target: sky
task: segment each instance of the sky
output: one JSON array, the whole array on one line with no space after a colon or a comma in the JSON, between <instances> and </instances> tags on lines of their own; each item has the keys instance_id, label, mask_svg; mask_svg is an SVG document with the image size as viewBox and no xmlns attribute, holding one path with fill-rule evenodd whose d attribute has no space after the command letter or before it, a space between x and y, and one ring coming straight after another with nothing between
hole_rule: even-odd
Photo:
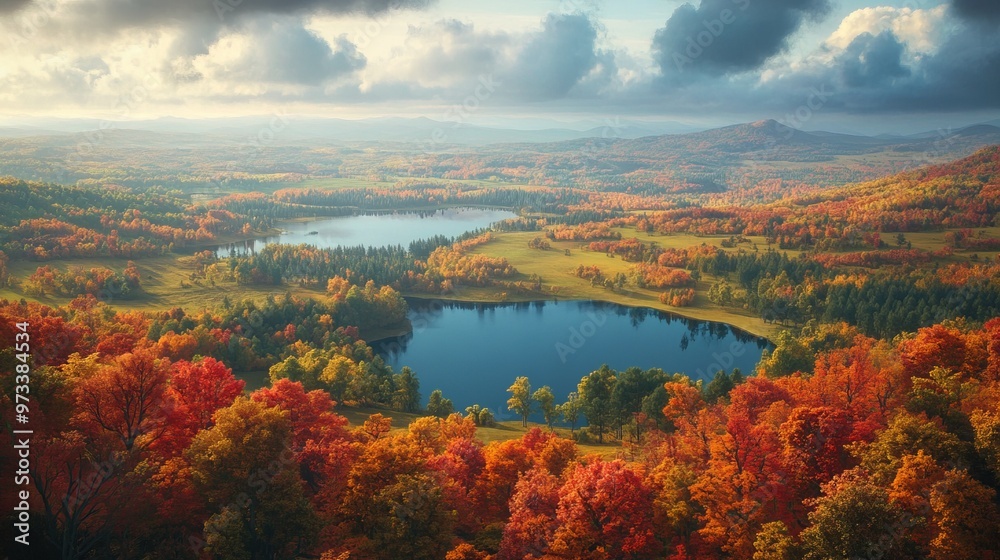
<instances>
[{"instance_id":1,"label":"sky","mask_svg":"<svg viewBox=\"0 0 1000 560\"><path fill-rule=\"evenodd\" d=\"M0 0L0 119L93 118L121 121L169 116L191 118L278 114L347 118L414 116L472 124L644 121L670 121L707 126L774 118L794 128L903 132L958 126L1000 118L1000 0L697 0L691 3L665 0L503 0Z\"/></svg>"}]
</instances>

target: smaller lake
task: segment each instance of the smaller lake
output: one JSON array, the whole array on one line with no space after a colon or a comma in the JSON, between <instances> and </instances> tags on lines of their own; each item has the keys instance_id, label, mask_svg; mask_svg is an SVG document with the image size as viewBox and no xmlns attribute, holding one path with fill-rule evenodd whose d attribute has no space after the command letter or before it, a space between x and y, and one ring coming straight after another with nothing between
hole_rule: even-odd
<instances>
[{"instance_id":1,"label":"smaller lake","mask_svg":"<svg viewBox=\"0 0 1000 560\"><path fill-rule=\"evenodd\" d=\"M445 397L452 399L458 412L475 403L489 408L501 419L511 418L506 408L507 390L517 376L528 376L533 390L549 384L559 403L564 402L571 391L575 391L581 378L605 363L619 371L635 365L643 369L658 367L669 373L682 372L694 379L710 380L720 368L730 371L735 367L750 375L770 342L721 323L691 320L657 310L590 301L542 301L525 303L479 304L408 298L413 333L370 343L395 370L408 365L418 375L424 405L433 389L441 389Z\"/></svg>"},{"instance_id":2,"label":"smaller lake","mask_svg":"<svg viewBox=\"0 0 1000 560\"><path fill-rule=\"evenodd\" d=\"M298 244L308 244L323 248L342 246L387 246L400 245L407 249L412 241L440 235L454 237L470 231L486 227L495 222L517 217L515 213L505 209L461 207L417 212L374 213L324 218L302 222L289 222L281 224L284 231L280 235L268 236L218 247L217 253L220 258L228 257L231 250L238 254L258 251L269 243Z\"/></svg>"}]
</instances>

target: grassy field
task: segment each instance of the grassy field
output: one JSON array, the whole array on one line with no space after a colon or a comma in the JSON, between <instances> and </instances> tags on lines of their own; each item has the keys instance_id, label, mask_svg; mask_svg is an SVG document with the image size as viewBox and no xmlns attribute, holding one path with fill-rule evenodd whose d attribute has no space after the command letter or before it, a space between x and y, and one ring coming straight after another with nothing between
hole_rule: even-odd
<instances>
[{"instance_id":1,"label":"grassy field","mask_svg":"<svg viewBox=\"0 0 1000 560\"><path fill-rule=\"evenodd\" d=\"M619 272L627 273L634 264L605 254L583 250L587 243L576 241L550 241L552 247L547 250L530 249L527 242L541 234L537 232L496 233L496 240L477 248L475 252L486 255L506 257L525 279L534 273L542 278L544 296L565 299L590 299L663 310L694 319L722 322L756 335L772 338L783 328L779 325L764 322L757 314L737 309L721 307L707 300L707 292L717 279L705 274L696 285L696 298L691 306L679 308L659 303L660 290L629 287L622 292L613 292L601 286L592 286L589 280L576 277L574 271L580 265L597 265L607 278ZM633 229L617 228L624 238L634 237L645 243L653 243L662 248L684 248L704 244L722 248L722 242L730 236L700 236L689 234L650 234L637 232ZM946 246L943 232L909 233L905 235L915 249L937 251ZM485 302L497 300L498 292L495 288L459 288L450 298ZM979 259L996 258L997 251L956 251L954 255L936 262L968 262L977 254ZM767 244L763 237L748 236L750 243L739 246L746 250L766 250ZM538 299L534 294L508 294L511 301ZM896 247L896 233L886 233L881 236L888 246ZM1000 227L982 228L987 237L1000 238ZM785 250L789 257L799 257L804 251Z\"/></svg>"},{"instance_id":2,"label":"grassy field","mask_svg":"<svg viewBox=\"0 0 1000 560\"><path fill-rule=\"evenodd\" d=\"M295 286L271 287L238 286L233 282L219 282L214 286L203 280L193 283L189 276L198 269L191 256L166 255L135 260L140 273L142 293L129 298L113 299L106 303L117 309L133 309L143 311L159 311L180 307L191 312L218 306L225 296L232 300L251 299L262 301L269 294L279 295L288 291L304 297L323 295L322 290ZM9 265L11 275L22 280L28 277L42 264L61 270L76 266L85 268L104 267L120 271L126 266L126 259L100 258L67 259L43 263L22 261L12 261ZM24 298L49 305L59 305L67 303L70 298L52 296L26 297L21 292L6 288L0 291L0 298L13 299Z\"/></svg>"},{"instance_id":3,"label":"grassy field","mask_svg":"<svg viewBox=\"0 0 1000 560\"><path fill-rule=\"evenodd\" d=\"M347 418L352 427L360 426L372 414L379 413L392 419L392 431L396 432L406 430L408 425L421 415L376 408L338 407L336 412ZM521 438L530 428L537 427L548 429L542 424L530 422L527 428L522 427L519 421L499 422L495 427L483 427L477 428L476 437L484 443L503 441ZM623 452L622 445L616 441L602 444L594 443L578 443L577 447L581 456L594 454L607 458L614 458ZM559 427L554 427L553 432L562 437L571 438L571 432L569 428Z\"/></svg>"},{"instance_id":4,"label":"grassy field","mask_svg":"<svg viewBox=\"0 0 1000 560\"><path fill-rule=\"evenodd\" d=\"M589 299L664 310L694 319L723 322L756 335L772 338L780 329L779 325L765 323L755 314L736 309L719 307L708 300L707 292L716 279L706 275L696 286L696 297L692 306L679 308L660 303L658 297L662 290L644 289L630 287L621 292L613 292L602 287L592 286L590 280L576 277L573 271L580 265L597 265L605 276L612 276L618 272L627 273L634 264L618 258L611 258L602 253L586 251L580 248L586 244L578 241L553 241L549 250L530 249L527 241L539 236L538 232L497 233L496 240L477 248L476 252L492 256L504 256L526 278L534 273L541 277L545 296L563 299ZM684 248L703 243L720 246L724 237L701 237L690 235L638 235L632 230L621 230L624 237L637 237L644 242L655 242L662 248ZM453 298L477 301L496 301L497 289L481 289L459 288ZM513 301L520 299L537 299L537 295L512 295L508 298ZM763 249L765 240L759 239L759 244ZM570 255L565 255L565 249L570 249Z\"/></svg>"},{"instance_id":5,"label":"grassy field","mask_svg":"<svg viewBox=\"0 0 1000 560\"><path fill-rule=\"evenodd\" d=\"M946 245L945 238L945 231L939 232L917 232L904 234L906 240L910 241L914 249L923 249L929 251L937 251L943 249ZM980 260L996 258L1000 251L987 251L959 249L947 260L951 262L969 262L973 255L977 255ZM983 228L973 229L974 235L982 230L987 238L1000 238L1000 227L995 226ZM890 247L896 247L897 233L883 233L880 238Z\"/></svg>"}]
</instances>

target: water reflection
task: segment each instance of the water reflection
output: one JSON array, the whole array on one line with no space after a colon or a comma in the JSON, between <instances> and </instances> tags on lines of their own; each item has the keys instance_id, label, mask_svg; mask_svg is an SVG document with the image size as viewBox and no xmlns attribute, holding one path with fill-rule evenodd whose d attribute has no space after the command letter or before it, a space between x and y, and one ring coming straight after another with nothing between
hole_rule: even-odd
<instances>
[{"instance_id":1,"label":"water reflection","mask_svg":"<svg viewBox=\"0 0 1000 560\"><path fill-rule=\"evenodd\" d=\"M575 388L581 377L606 363L619 371L635 365L644 369L658 367L670 372L682 372L693 378L710 379L718 369L752 371L764 349L770 346L766 340L721 323L693 320L648 308L636 308L595 301L545 301L486 304L409 298L412 333L372 343L375 350L394 367L410 366L417 373L424 400L435 389L441 389L459 410L474 403L484 405L505 402L506 390L516 376L528 375L534 388L549 384L560 401Z\"/></svg>"}]
</instances>

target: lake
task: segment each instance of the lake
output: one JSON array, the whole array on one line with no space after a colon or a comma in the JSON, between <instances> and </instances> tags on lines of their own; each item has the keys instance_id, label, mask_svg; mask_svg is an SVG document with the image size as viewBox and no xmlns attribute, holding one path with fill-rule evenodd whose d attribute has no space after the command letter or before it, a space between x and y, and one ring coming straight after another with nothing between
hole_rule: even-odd
<instances>
[{"instance_id":1,"label":"lake","mask_svg":"<svg viewBox=\"0 0 1000 560\"><path fill-rule=\"evenodd\" d=\"M619 371L635 365L644 369L659 367L669 373L682 372L695 379L710 379L721 367L728 371L736 366L749 375L769 342L724 324L692 320L656 310L589 301L542 301L525 303L479 304L409 298L412 332L400 337L371 342L372 346L396 370L407 365L418 375L423 404L434 389L441 389L444 396L453 400L457 412L474 403L490 408L501 419L513 419L506 408L507 390L517 376L528 376L533 390L548 384L561 404L582 378L605 363Z\"/></svg>"},{"instance_id":2,"label":"lake","mask_svg":"<svg viewBox=\"0 0 1000 560\"><path fill-rule=\"evenodd\" d=\"M508 210L491 208L458 207L418 212L386 212L324 218L301 222L289 222L281 224L284 230L281 234L220 246L216 250L220 258L228 257L231 250L238 254L259 250L268 243L309 244L323 249L338 246L383 246L400 245L407 249L412 241L429 238L438 235L453 237L488 226L494 222L517 217L515 213Z\"/></svg>"}]
</instances>

